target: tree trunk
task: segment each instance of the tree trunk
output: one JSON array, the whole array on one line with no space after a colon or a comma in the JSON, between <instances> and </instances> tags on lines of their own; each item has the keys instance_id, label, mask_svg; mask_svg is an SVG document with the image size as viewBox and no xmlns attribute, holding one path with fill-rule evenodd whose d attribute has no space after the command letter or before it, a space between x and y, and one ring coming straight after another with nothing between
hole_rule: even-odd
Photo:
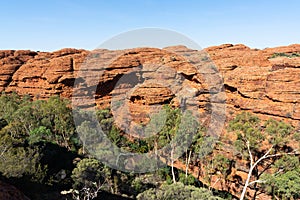
<instances>
[{"instance_id":1,"label":"tree trunk","mask_svg":"<svg viewBox=\"0 0 300 200\"><path fill-rule=\"evenodd\" d=\"M241 195L240 200L243 200L245 196L249 183L252 173L253 169L253 167L251 166L249 171L248 174L244 187Z\"/></svg>"},{"instance_id":2,"label":"tree trunk","mask_svg":"<svg viewBox=\"0 0 300 200\"><path fill-rule=\"evenodd\" d=\"M192 151L189 151L189 153L188 157L186 161L186 174L185 175L187 179L188 176L188 170L191 156Z\"/></svg>"},{"instance_id":3,"label":"tree trunk","mask_svg":"<svg viewBox=\"0 0 300 200\"><path fill-rule=\"evenodd\" d=\"M174 148L172 148L171 153L171 168L173 180L173 183L176 183L175 175L174 170L174 157L173 159Z\"/></svg>"}]
</instances>

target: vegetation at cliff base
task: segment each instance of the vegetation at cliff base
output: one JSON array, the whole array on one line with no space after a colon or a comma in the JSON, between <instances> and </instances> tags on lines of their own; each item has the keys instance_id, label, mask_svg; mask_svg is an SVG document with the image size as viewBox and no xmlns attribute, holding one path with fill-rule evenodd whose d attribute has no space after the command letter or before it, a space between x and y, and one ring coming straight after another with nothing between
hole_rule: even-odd
<instances>
[{"instance_id":1,"label":"vegetation at cliff base","mask_svg":"<svg viewBox=\"0 0 300 200\"><path fill-rule=\"evenodd\" d=\"M96 115L102 129L109 141L117 147L132 153L155 153L169 144L169 150L160 159L165 162L166 166L147 173L123 172L110 167L89 153L89 139L97 138L91 125L86 117L90 114L71 109L69 101L56 96L50 98L46 100L34 100L27 96L21 97L13 93L8 95L3 93L0 98L0 179L15 186L25 193L31 199L68 199L72 200L109 199L136 199L140 200L169 199L242 199L258 197L263 194L275 199L296 199L300 198L299 136L299 132L291 125L284 122L271 119L263 121L255 115L245 112L239 114L228 123L228 133L231 137L229 142L225 137L220 139L211 151L204 143L211 139L206 133L206 129L189 114L182 114L179 109L167 105L163 106L163 112L156 114L145 131L154 131L158 133L146 138L132 138L119 129L114 121L113 114L109 109L97 110ZM73 115L80 115L80 124L76 130L73 119ZM175 153L179 150L184 153L177 158ZM160 124L162 117L166 117L164 125ZM237 191L229 190L233 183ZM183 141L190 144L183 148ZM87 134L79 137L79 132ZM178 139L181 143L171 142Z\"/></svg>"}]
</instances>

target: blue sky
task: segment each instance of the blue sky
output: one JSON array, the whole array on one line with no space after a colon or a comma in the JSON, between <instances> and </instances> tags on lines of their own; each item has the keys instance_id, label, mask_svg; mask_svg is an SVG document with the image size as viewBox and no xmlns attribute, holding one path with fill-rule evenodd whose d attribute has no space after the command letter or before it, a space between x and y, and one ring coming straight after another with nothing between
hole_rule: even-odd
<instances>
[{"instance_id":1,"label":"blue sky","mask_svg":"<svg viewBox=\"0 0 300 200\"><path fill-rule=\"evenodd\" d=\"M173 30L185 35L193 40L202 47L217 45L225 43L242 43L253 48L263 48L300 43L300 1L296 0L279 1L273 0L251 0L247 1L237 0L194 0L189 1L167 0L86 0L33 0L21 1L11 0L1 2L0 23L0 49L27 49L45 51L52 51L67 47L93 49L110 38L120 33L140 28L151 27Z\"/></svg>"}]
</instances>

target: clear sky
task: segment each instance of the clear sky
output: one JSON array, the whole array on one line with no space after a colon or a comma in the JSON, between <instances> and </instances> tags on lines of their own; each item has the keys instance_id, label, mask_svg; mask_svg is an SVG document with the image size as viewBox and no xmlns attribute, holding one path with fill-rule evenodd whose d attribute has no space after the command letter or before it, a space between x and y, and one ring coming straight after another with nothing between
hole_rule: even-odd
<instances>
[{"instance_id":1,"label":"clear sky","mask_svg":"<svg viewBox=\"0 0 300 200\"><path fill-rule=\"evenodd\" d=\"M242 43L253 48L263 48L300 43L300 1L296 0L184 0L70 0L8 0L0 2L0 42L0 49L27 49L45 51L52 51L68 47L93 49L110 38L120 33L140 28L151 27L174 30L190 38L202 47L217 45L225 43Z\"/></svg>"}]
</instances>

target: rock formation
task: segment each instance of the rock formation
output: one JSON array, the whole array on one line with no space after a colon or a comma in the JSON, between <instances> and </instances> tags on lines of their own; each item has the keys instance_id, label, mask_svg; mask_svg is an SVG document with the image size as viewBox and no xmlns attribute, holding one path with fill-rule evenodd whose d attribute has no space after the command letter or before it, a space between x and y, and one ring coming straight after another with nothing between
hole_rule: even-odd
<instances>
[{"instance_id":1,"label":"rock formation","mask_svg":"<svg viewBox=\"0 0 300 200\"><path fill-rule=\"evenodd\" d=\"M296 125L300 118L300 106L299 102L300 98L300 84L299 80L300 76L300 58L298 53L300 52L300 45L292 45L284 47L268 48L263 50L251 49L243 45L224 45L216 47L212 47L205 49L223 74L225 87L227 91L226 94L228 107L234 107L234 110L245 110L271 117L278 117L282 119L291 119ZM293 54L297 56L290 56L288 56ZM282 56L275 56L280 55L280 52Z\"/></svg>"},{"instance_id":2,"label":"rock formation","mask_svg":"<svg viewBox=\"0 0 300 200\"><path fill-rule=\"evenodd\" d=\"M3 200L30 200L26 196L15 187L6 183L0 181L0 199Z\"/></svg>"},{"instance_id":3,"label":"rock formation","mask_svg":"<svg viewBox=\"0 0 300 200\"><path fill-rule=\"evenodd\" d=\"M73 85L79 70L82 70L82 63L86 62L87 56L92 63L93 58L101 57L101 64L89 63L88 67L98 73L106 66L105 72L97 80L96 88L90 87L99 107L108 106L114 91L115 86L124 74L128 74L131 70L142 65L144 70L148 70L149 73L143 72L143 76L152 76L150 72L154 73L158 66L164 65L175 69L177 74L181 74L187 80L181 84L193 85L198 91L206 87L201 79L191 65L187 56L183 58L177 55L190 55L193 51L181 46L176 46L162 50L146 48L119 51L99 50L91 52L85 50L69 49L64 49L50 53L46 52L35 52L27 50L0 50L0 92L16 92L22 95L26 94L41 99L56 94L69 98L73 95ZM300 45L295 45L259 50L250 48L240 44L236 45L227 44L219 46L210 47L205 50L220 72L224 80L224 86L226 93L227 116L237 111L246 110L266 116L270 116L291 121L296 126L300 118L300 57L297 56L300 51ZM138 88L131 98L133 104L135 102L137 112L142 111L138 105L146 106L153 104L160 104L171 101L175 97L173 92L161 85L152 83ZM199 105L203 104L206 94L200 92L197 99ZM159 75L171 74L161 66L159 70ZM139 81L135 74L131 81ZM166 80L171 77L165 77Z\"/></svg>"},{"instance_id":4,"label":"rock formation","mask_svg":"<svg viewBox=\"0 0 300 200\"><path fill-rule=\"evenodd\" d=\"M294 45L272 48L260 49L251 49L241 44L234 45L230 44L225 44L220 46L210 47L200 51L191 50L183 46L170 47L162 49L148 48L141 48L113 51L102 49L91 51L72 49L64 49L53 52L35 52L27 50L0 50L0 92L15 92L21 95L29 95L37 99L43 99L55 94L72 99L80 106L89 107L96 105L101 108L111 106L116 115L116 121L120 127L127 126L131 131L135 130L136 123L147 123L151 112L159 109L162 104L169 103L178 107L186 105L199 113L204 123L208 123L211 119L205 116L214 110L216 115L222 115L222 105L226 105L225 114L228 120L237 113L244 110L258 114L263 118L273 117L291 123L296 127L300 128L300 45ZM123 105L121 101L126 101L128 109L118 110ZM125 119L130 114L132 123L128 125Z\"/></svg>"}]
</instances>

